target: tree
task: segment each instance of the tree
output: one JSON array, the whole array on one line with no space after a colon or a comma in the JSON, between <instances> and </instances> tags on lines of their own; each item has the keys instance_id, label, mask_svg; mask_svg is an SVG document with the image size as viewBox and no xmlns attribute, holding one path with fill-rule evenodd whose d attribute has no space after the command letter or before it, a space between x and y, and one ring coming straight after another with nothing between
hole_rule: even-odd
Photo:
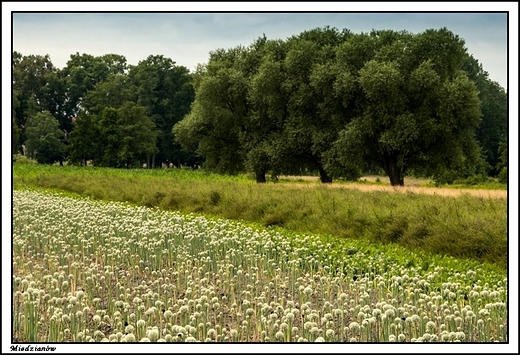
<instances>
[{"instance_id":1,"label":"tree","mask_svg":"<svg viewBox=\"0 0 520 355\"><path fill-rule=\"evenodd\" d=\"M464 41L446 29L428 30L421 34L411 35L405 32L383 31L372 31L371 36L373 43L369 46L376 49L372 58L364 64L358 72L354 72L361 94L357 99L356 116L346 125L335 145L344 160L372 162L383 169L389 177L392 185L404 185L404 177L411 168L421 170L438 177L448 170L464 169L469 172L479 163L480 149L475 137L476 128L480 122L480 102L475 84L459 69L465 54Z\"/></svg>"},{"instance_id":2,"label":"tree","mask_svg":"<svg viewBox=\"0 0 520 355\"><path fill-rule=\"evenodd\" d=\"M18 145L16 151L26 141L26 134L25 130L28 118L44 111L48 111L54 114L54 109L49 103L45 92L45 88L48 84L50 76L55 74L56 70L53 65L49 56L33 55L23 56L21 53L14 51L12 61L12 70L13 80L12 84L13 94L13 119L16 130L13 134L18 134Z\"/></svg>"},{"instance_id":3,"label":"tree","mask_svg":"<svg viewBox=\"0 0 520 355\"><path fill-rule=\"evenodd\" d=\"M58 121L60 129L68 133L72 131L72 119L66 111L66 104L67 98L66 91L67 91L65 82L63 79L61 70L57 69L47 74L44 86L40 88L41 94L42 106L52 114Z\"/></svg>"},{"instance_id":4,"label":"tree","mask_svg":"<svg viewBox=\"0 0 520 355\"><path fill-rule=\"evenodd\" d=\"M135 90L128 81L128 74L122 73L110 73L104 80L98 83L90 90L86 92L81 100L81 108L74 121L74 127L70 135L70 143L68 147L69 157L69 161L74 164L87 164L87 160L92 160L94 165L101 164L104 150L107 143L101 141L100 128L101 130L100 122L104 108L111 107L118 109L127 102L136 98L133 94ZM116 163L108 163L104 162L110 166Z\"/></svg>"},{"instance_id":5,"label":"tree","mask_svg":"<svg viewBox=\"0 0 520 355\"><path fill-rule=\"evenodd\" d=\"M283 145L282 131L287 117L287 92L284 86L285 76L285 70L283 62L286 52L285 43L281 41L269 41L264 37L260 37L250 48L249 57L258 57L254 64L255 70L250 70L250 77L247 92L247 102L249 109L248 115L244 115L243 128L239 135L239 139L244 151L245 167L248 171L253 172L258 183L266 183L266 173L270 170L275 176L287 168L287 160L283 153L287 151Z\"/></svg>"},{"instance_id":6,"label":"tree","mask_svg":"<svg viewBox=\"0 0 520 355\"><path fill-rule=\"evenodd\" d=\"M340 84L346 89L347 71L337 65L337 47L353 36L349 31L340 32L334 28L325 27L303 32L298 36L289 39L289 50L285 59L287 74L286 85L289 89L287 104L288 108L288 117L285 126L285 132L290 149L298 155L302 166L319 171L321 183L330 183L334 177L344 177L350 179L356 179L359 175L358 171L349 166L339 164L337 155L331 143L338 139L338 134L350 119L348 112L349 108L348 101L341 100L334 90Z\"/></svg>"},{"instance_id":7,"label":"tree","mask_svg":"<svg viewBox=\"0 0 520 355\"><path fill-rule=\"evenodd\" d=\"M498 151L499 155L499 163L498 163L496 168L499 172L498 177L499 181L503 183L507 183L508 181L508 175L507 171L508 163L508 149L507 140L504 140L500 142L500 143Z\"/></svg>"},{"instance_id":8,"label":"tree","mask_svg":"<svg viewBox=\"0 0 520 355\"><path fill-rule=\"evenodd\" d=\"M111 107L118 108L128 101L135 102L137 98L135 94L136 89L130 81L127 74L109 74L105 80L98 83L90 90L85 94L82 100L82 109L79 111L78 116L81 112L88 114L101 115L102 111L107 107Z\"/></svg>"},{"instance_id":9,"label":"tree","mask_svg":"<svg viewBox=\"0 0 520 355\"><path fill-rule=\"evenodd\" d=\"M476 85L479 92L479 98L481 102L482 121L477 130L477 139L482 147L489 170L490 176L496 176L499 172L496 167L500 160L499 146L503 136L507 135L507 95L504 89L496 82L490 80L488 74L474 57L468 54L463 61L461 68Z\"/></svg>"},{"instance_id":10,"label":"tree","mask_svg":"<svg viewBox=\"0 0 520 355\"><path fill-rule=\"evenodd\" d=\"M228 50L218 50L210 53L210 61L200 74L199 85L195 88L196 95L189 114L172 128L176 140L186 149L195 148L197 152L205 158L204 166L208 169L221 173L228 173L233 174L244 170L244 151L240 139L240 133L244 127L244 119L249 113L249 107L247 101L247 87L248 83L240 66L240 58L243 58L246 48L238 47Z\"/></svg>"},{"instance_id":11,"label":"tree","mask_svg":"<svg viewBox=\"0 0 520 355\"><path fill-rule=\"evenodd\" d=\"M47 111L38 113L28 119L27 126L27 138L26 143L28 154L29 156L35 158L40 164L52 164L58 161L62 162L65 148L62 140L63 136L63 132L59 128L58 121Z\"/></svg>"},{"instance_id":12,"label":"tree","mask_svg":"<svg viewBox=\"0 0 520 355\"><path fill-rule=\"evenodd\" d=\"M335 163L336 158L331 149L331 145L346 122L343 103L330 96L333 92L332 85L337 73L333 67L335 55L335 46L350 35L346 30L341 34L335 29L325 28L306 32L287 41L275 41L260 37L250 46L246 48L240 46L226 50L221 49L211 53L208 65L197 74L196 97L190 113L173 128L176 138L186 148L197 149L198 153L205 157L205 167L221 172L233 173L244 169L255 174L257 182L266 182L265 174L269 171L274 175L294 172L307 168L319 171L322 182L332 182L332 176L352 175L353 170L338 168Z\"/></svg>"},{"instance_id":13,"label":"tree","mask_svg":"<svg viewBox=\"0 0 520 355\"><path fill-rule=\"evenodd\" d=\"M99 142L99 130L97 123L99 119L97 115L93 114L87 114L81 111L75 121L73 129L70 135L70 143L68 146L68 159L73 164L82 164L86 166L88 160L96 160L100 154L97 154Z\"/></svg>"},{"instance_id":14,"label":"tree","mask_svg":"<svg viewBox=\"0 0 520 355\"><path fill-rule=\"evenodd\" d=\"M158 132L156 131L154 122L146 114L146 109L131 102L126 102L119 108L107 107L103 110L98 124L99 134L98 149L100 152L99 165L119 168L124 167L129 168L138 166L142 160L149 161L150 156L156 152L156 141Z\"/></svg>"},{"instance_id":15,"label":"tree","mask_svg":"<svg viewBox=\"0 0 520 355\"><path fill-rule=\"evenodd\" d=\"M79 113L83 106L82 102L88 91L93 90L96 84L105 81L110 74L125 74L127 70L126 57L114 54L108 54L96 57L89 54L81 54L77 53L71 55L69 60L61 72L61 76L66 86L66 99L64 107L66 114L69 118L76 117Z\"/></svg>"},{"instance_id":16,"label":"tree","mask_svg":"<svg viewBox=\"0 0 520 355\"><path fill-rule=\"evenodd\" d=\"M20 129L16 124L16 122L13 114L12 121L12 125L11 146L11 152L13 155L19 153L20 139Z\"/></svg>"},{"instance_id":17,"label":"tree","mask_svg":"<svg viewBox=\"0 0 520 355\"><path fill-rule=\"evenodd\" d=\"M138 104L146 108L146 113L155 123L159 133L157 140L157 153L154 157L153 166L161 166L163 162L168 165L172 163L178 166L186 159L190 158L186 152L182 152L179 144L174 141L172 130L173 125L182 119L188 112L195 95L188 69L182 66L176 66L174 61L161 55L149 55L147 59L139 62L137 66L131 66L129 73L129 79L135 90L135 99Z\"/></svg>"}]
</instances>

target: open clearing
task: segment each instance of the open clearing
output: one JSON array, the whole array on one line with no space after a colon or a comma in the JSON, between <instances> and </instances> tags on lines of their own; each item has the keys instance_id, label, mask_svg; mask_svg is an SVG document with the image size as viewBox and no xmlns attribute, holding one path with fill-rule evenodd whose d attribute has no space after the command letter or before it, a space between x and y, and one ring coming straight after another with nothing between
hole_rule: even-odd
<instances>
[{"instance_id":1,"label":"open clearing","mask_svg":"<svg viewBox=\"0 0 520 355\"><path fill-rule=\"evenodd\" d=\"M419 182L424 182L423 180L413 179L406 179L405 186L398 186L394 187L389 185L374 185L362 183L343 183L321 184L318 178L313 176L284 176L280 178L287 179L302 180L307 182L298 185L302 187L308 187L325 186L331 188L342 188L355 189L368 192L377 191L392 191L402 193L415 193L455 197L466 194L477 197L488 198L507 199L507 190L477 189L441 188L443 187L429 187L419 186ZM360 179L365 180L370 182L375 181L375 177L364 177ZM293 186L297 183L293 182L286 184ZM317 184L309 183L313 181Z\"/></svg>"}]
</instances>

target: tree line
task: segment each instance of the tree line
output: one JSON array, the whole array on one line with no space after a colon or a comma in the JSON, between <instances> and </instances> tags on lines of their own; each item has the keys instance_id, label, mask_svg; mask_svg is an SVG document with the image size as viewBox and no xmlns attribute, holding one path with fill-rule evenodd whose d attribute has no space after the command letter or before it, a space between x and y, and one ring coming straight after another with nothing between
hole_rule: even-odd
<instances>
[{"instance_id":1,"label":"tree line","mask_svg":"<svg viewBox=\"0 0 520 355\"><path fill-rule=\"evenodd\" d=\"M429 30L417 34L388 30L359 33L326 27L309 30L283 40L260 37L250 45L211 51L207 64L199 65L193 73L162 56L150 56L135 66L127 65L124 57L112 54L99 57L76 53L62 70L54 69L49 57L13 55L13 150L19 150L22 144L33 154L49 157L45 162L65 160L75 164L84 164L88 161L101 166L126 167L138 166L159 167L163 164L203 165L208 170L231 174L247 171L255 175L257 182L266 182L266 175L297 174L316 171L324 184L336 179L355 180L368 171L378 170L387 173L392 185L403 185L406 175L429 176L440 182L451 182L458 178L476 175L507 176L507 95L504 89L490 79L477 60L468 52L462 39L447 29ZM52 134L47 138L33 127L44 127ZM56 139L67 144L58 145Z\"/></svg>"},{"instance_id":2,"label":"tree line","mask_svg":"<svg viewBox=\"0 0 520 355\"><path fill-rule=\"evenodd\" d=\"M173 140L172 127L187 114L194 99L194 90L190 73L187 68L175 65L174 61L161 55L151 55L134 66L128 65L125 56L110 54L96 57L88 54L73 54L63 69L54 68L49 56L30 55L26 56L13 52L13 152L25 149L27 154L42 163L50 163L68 161L73 164L86 164L90 160L93 165L112 167L140 167L144 162L149 167L160 167L164 164L171 165L200 165L203 159L193 152L186 152Z\"/></svg>"}]
</instances>

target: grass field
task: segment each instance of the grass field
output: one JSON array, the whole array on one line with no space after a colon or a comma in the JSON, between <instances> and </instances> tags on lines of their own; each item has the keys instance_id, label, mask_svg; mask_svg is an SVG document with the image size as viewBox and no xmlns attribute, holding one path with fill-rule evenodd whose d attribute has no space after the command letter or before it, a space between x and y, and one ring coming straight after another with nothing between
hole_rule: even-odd
<instances>
[{"instance_id":1,"label":"grass field","mask_svg":"<svg viewBox=\"0 0 520 355\"><path fill-rule=\"evenodd\" d=\"M45 166L18 162L13 165L14 188L29 186L75 193L95 199L129 202L136 205L179 211L188 213L193 212L256 223L265 227L278 227L302 233L313 232L341 239L356 239L378 244L396 244L412 250L420 250L433 254L470 259L494 264L505 270L507 262L507 199L475 196L458 189L448 190L458 192L447 196L413 192L395 193L395 189L382 185L368 183L362 186L375 186L378 191L363 191L346 183L336 185L346 188L333 188L310 182L256 184L246 176L224 176L197 171L176 169L130 170L65 166ZM443 190L436 188L427 188L433 192ZM388 187L391 191L380 190Z\"/></svg>"}]
</instances>

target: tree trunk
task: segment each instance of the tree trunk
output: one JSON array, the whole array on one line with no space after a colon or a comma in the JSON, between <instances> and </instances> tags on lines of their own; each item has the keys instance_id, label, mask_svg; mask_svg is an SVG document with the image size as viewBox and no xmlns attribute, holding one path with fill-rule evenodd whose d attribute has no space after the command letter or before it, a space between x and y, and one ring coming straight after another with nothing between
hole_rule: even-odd
<instances>
[{"instance_id":1,"label":"tree trunk","mask_svg":"<svg viewBox=\"0 0 520 355\"><path fill-rule=\"evenodd\" d=\"M257 171L255 172L256 180L257 183L266 183L265 170L260 170L262 171Z\"/></svg>"},{"instance_id":2,"label":"tree trunk","mask_svg":"<svg viewBox=\"0 0 520 355\"><path fill-rule=\"evenodd\" d=\"M318 169L320 176L320 181L323 183L332 183L332 177L329 176L322 166L319 159L315 156L312 154L307 154L307 156L315 165Z\"/></svg>"},{"instance_id":3,"label":"tree trunk","mask_svg":"<svg viewBox=\"0 0 520 355\"><path fill-rule=\"evenodd\" d=\"M400 169L397 165L397 159L394 158L396 157L391 156L387 156L385 160L383 169L388 176L390 180L391 185L394 186L404 186L404 173L401 168Z\"/></svg>"},{"instance_id":4,"label":"tree trunk","mask_svg":"<svg viewBox=\"0 0 520 355\"><path fill-rule=\"evenodd\" d=\"M320 175L320 179L322 183L332 183L332 177L329 176L324 169L320 166L318 166L319 173Z\"/></svg>"},{"instance_id":5,"label":"tree trunk","mask_svg":"<svg viewBox=\"0 0 520 355\"><path fill-rule=\"evenodd\" d=\"M394 186L404 186L404 178L399 172L393 171L395 172L387 172L388 177L389 175L391 185Z\"/></svg>"}]
</instances>

